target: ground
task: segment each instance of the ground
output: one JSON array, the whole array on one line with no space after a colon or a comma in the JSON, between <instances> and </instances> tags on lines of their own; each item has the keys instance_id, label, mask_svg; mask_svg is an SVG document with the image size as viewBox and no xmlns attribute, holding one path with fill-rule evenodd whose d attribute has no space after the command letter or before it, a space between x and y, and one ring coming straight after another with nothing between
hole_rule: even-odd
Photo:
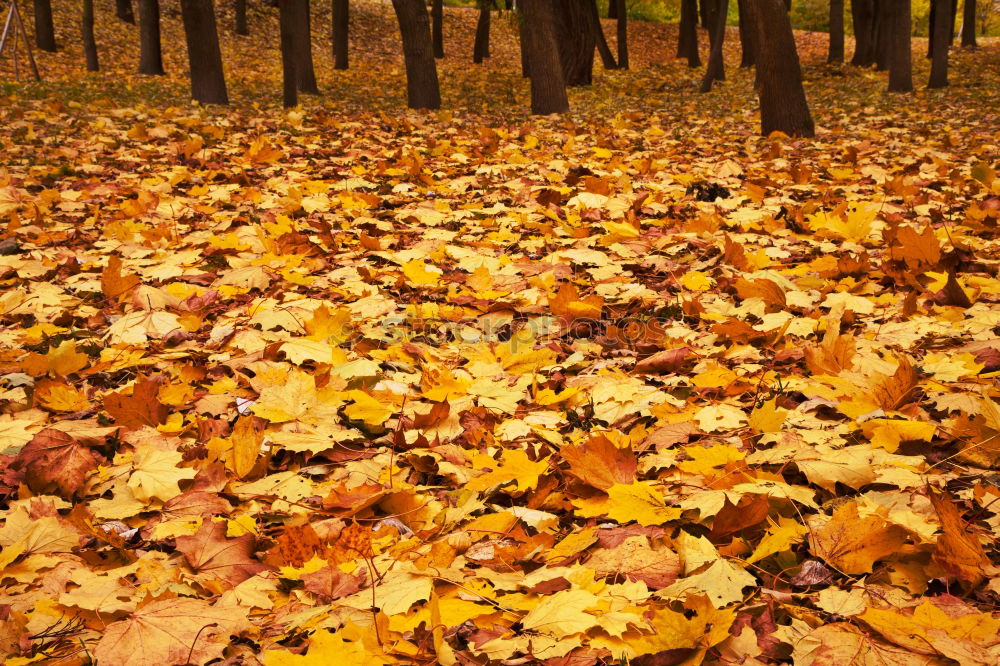
<instances>
[{"instance_id":1,"label":"ground","mask_svg":"<svg viewBox=\"0 0 1000 666\"><path fill-rule=\"evenodd\" d=\"M249 37L234 36L226 10L221 20L231 108L200 108L188 102L183 42L173 3L164 3L167 78L136 76L137 36L98 1L102 73L86 75L72 7L57 8L60 54L39 54L44 83L15 83L5 55L0 102L0 456L0 650L10 663L193 664L430 663L996 664L1000 660L999 551L1000 372L998 114L1000 46L952 54L951 88L926 91L925 42L914 41L917 92L890 96L883 73L825 64L826 35L797 34L817 138L759 137L752 72L729 67L729 79L706 96L695 93L700 73L674 60L676 26L631 23L633 72L597 72L593 87L571 91L572 114L532 118L510 17L496 19L492 59L471 65L473 11L448 9L441 112L406 111L404 75L389 3L353 1L351 71L331 70L327 3L315 3L316 61L321 95L283 112L273 17L254 13ZM731 31L728 62L738 62L737 35Z\"/></svg>"}]
</instances>

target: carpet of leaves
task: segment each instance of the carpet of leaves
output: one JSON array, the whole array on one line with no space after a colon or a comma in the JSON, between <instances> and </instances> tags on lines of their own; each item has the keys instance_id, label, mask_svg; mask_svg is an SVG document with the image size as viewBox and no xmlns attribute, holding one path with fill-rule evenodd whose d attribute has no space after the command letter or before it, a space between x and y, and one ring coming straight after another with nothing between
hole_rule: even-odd
<instances>
[{"instance_id":1,"label":"carpet of leaves","mask_svg":"<svg viewBox=\"0 0 1000 666\"><path fill-rule=\"evenodd\" d=\"M389 3L355 2L353 70L332 73L325 38L317 42L317 67L324 95L291 112L280 111L274 18L254 13L250 39L223 33L234 107L205 110L187 104L178 19L165 2L167 78L135 76L135 29L114 21L109 3L97 2L103 73L84 76L71 8L59 7L61 53L40 56L45 83L4 84L0 109L0 462L0 651L10 664L361 664L406 663L477 664L996 664L1000 659L1000 389L1000 181L997 177L1000 48L953 54L952 89L885 95L885 74L823 64L824 36L798 36L819 138L757 137L751 72L738 71L708 96L694 93L699 73L671 60L675 27L632 24L634 72L598 72L594 87L572 92L572 115L531 119L510 22L497 20L491 61L470 66L473 12L448 10L443 112L403 111L403 77ZM316 34L327 35L329 17L317 6Z\"/></svg>"}]
</instances>

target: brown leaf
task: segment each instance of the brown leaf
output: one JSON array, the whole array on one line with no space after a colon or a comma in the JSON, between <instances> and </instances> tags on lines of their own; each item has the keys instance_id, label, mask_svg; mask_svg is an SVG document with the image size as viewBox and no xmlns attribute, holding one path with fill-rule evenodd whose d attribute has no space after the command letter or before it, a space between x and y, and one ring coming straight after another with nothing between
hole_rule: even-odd
<instances>
[{"instance_id":1,"label":"brown leaf","mask_svg":"<svg viewBox=\"0 0 1000 666\"><path fill-rule=\"evenodd\" d=\"M570 472L582 481L602 490L606 490L617 484L630 484L635 481L636 463L636 456L631 450L618 447L602 435L595 435L582 445L568 445L561 448L562 457L570 464Z\"/></svg>"},{"instance_id":2,"label":"brown leaf","mask_svg":"<svg viewBox=\"0 0 1000 666\"><path fill-rule=\"evenodd\" d=\"M918 385L919 376L906 356L900 356L896 372L891 376L883 375L873 381L872 394L879 406L888 411L895 411L917 399L916 389Z\"/></svg>"},{"instance_id":3,"label":"brown leaf","mask_svg":"<svg viewBox=\"0 0 1000 666\"><path fill-rule=\"evenodd\" d=\"M667 350L659 352L637 362L633 371L638 374L666 374L678 372L691 352L690 347L683 347L679 348Z\"/></svg>"},{"instance_id":4,"label":"brown leaf","mask_svg":"<svg viewBox=\"0 0 1000 666\"><path fill-rule=\"evenodd\" d=\"M638 580L644 582L650 589L659 589L667 586L675 581L681 568L679 555L667 549L656 550L651 547L648 538L639 536L628 538L616 547L609 549L597 549L586 563L587 567L594 570L599 576L623 577L633 581Z\"/></svg>"},{"instance_id":5,"label":"brown leaf","mask_svg":"<svg viewBox=\"0 0 1000 666\"><path fill-rule=\"evenodd\" d=\"M942 533L938 538L933 553L933 559L949 577L953 577L973 588L977 586L986 576L984 568L992 566L976 533L969 528L962 519L953 499L946 491L938 492L928 485L927 492L942 527Z\"/></svg>"},{"instance_id":6,"label":"brown leaf","mask_svg":"<svg viewBox=\"0 0 1000 666\"><path fill-rule=\"evenodd\" d=\"M317 571L301 576L306 590L316 595L322 603L328 603L355 593L363 587L366 577L363 568L359 574L349 574L345 573L335 566L327 566Z\"/></svg>"},{"instance_id":7,"label":"brown leaf","mask_svg":"<svg viewBox=\"0 0 1000 666\"><path fill-rule=\"evenodd\" d=\"M59 430L48 428L38 433L20 452L14 463L25 469L25 480L29 488L40 494L54 493L68 499L81 490L88 474L96 468L103 458L90 449L80 444L68 434Z\"/></svg>"},{"instance_id":8,"label":"brown leaf","mask_svg":"<svg viewBox=\"0 0 1000 666\"><path fill-rule=\"evenodd\" d=\"M120 296L127 293L140 284L141 280L137 275L123 275L121 271L122 267L121 259L116 255L112 255L109 260L101 275L101 285L102 291L108 299L115 300Z\"/></svg>"},{"instance_id":9,"label":"brown leaf","mask_svg":"<svg viewBox=\"0 0 1000 666\"><path fill-rule=\"evenodd\" d=\"M761 523L766 519L770 510L769 501L765 495L754 494L741 497L736 505L732 504L729 499L725 498L723 506L715 516L709 538L714 543L719 543L724 541L730 536Z\"/></svg>"},{"instance_id":10,"label":"brown leaf","mask_svg":"<svg viewBox=\"0 0 1000 666\"><path fill-rule=\"evenodd\" d=\"M841 572L848 574L871 573L874 562L896 553L907 540L907 531L898 525L890 525L878 515L859 516L857 503L851 500L838 508L828 522L812 530L810 536L810 548L813 554L821 557ZM810 520L811 527L815 521Z\"/></svg>"},{"instance_id":11,"label":"brown leaf","mask_svg":"<svg viewBox=\"0 0 1000 666\"><path fill-rule=\"evenodd\" d=\"M804 587L824 585L829 585L833 579L833 574L827 567L817 560L806 560L802 565L799 573L790 580L792 584L798 587Z\"/></svg>"},{"instance_id":12,"label":"brown leaf","mask_svg":"<svg viewBox=\"0 0 1000 666\"><path fill-rule=\"evenodd\" d=\"M191 536L177 537L176 542L176 549L184 555L189 565L198 573L206 574L220 579L234 586L268 568L253 558L255 540L252 535L246 534L234 539L226 539L226 522L204 521L198 532Z\"/></svg>"},{"instance_id":13,"label":"brown leaf","mask_svg":"<svg viewBox=\"0 0 1000 666\"><path fill-rule=\"evenodd\" d=\"M137 379L131 395L127 395L123 392L110 393L104 396L104 408L115 420L118 425L130 430L138 429L144 426L156 427L166 422L169 411L167 406L160 403L157 397L160 381L151 377Z\"/></svg>"}]
</instances>

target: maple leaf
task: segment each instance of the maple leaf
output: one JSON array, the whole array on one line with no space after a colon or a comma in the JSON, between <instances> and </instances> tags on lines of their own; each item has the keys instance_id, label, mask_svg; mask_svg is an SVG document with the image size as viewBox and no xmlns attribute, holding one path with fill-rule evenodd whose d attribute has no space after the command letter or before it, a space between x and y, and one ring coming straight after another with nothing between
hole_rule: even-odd
<instances>
[{"instance_id":1,"label":"maple leaf","mask_svg":"<svg viewBox=\"0 0 1000 666\"><path fill-rule=\"evenodd\" d=\"M561 456L569 463L571 473L582 481L602 490L606 490L617 484L627 485L635 481L636 459L635 454L630 450L618 447L603 435L591 436L583 445L566 445L561 450Z\"/></svg>"},{"instance_id":2,"label":"maple leaf","mask_svg":"<svg viewBox=\"0 0 1000 666\"><path fill-rule=\"evenodd\" d=\"M907 540L907 531L896 525L890 525L877 515L859 516L857 503L852 501L841 505L826 523L810 520L810 549L842 572L849 574L871 573L874 562L896 553Z\"/></svg>"},{"instance_id":3,"label":"maple leaf","mask_svg":"<svg viewBox=\"0 0 1000 666\"><path fill-rule=\"evenodd\" d=\"M80 444L71 436L64 432L50 428L37 433L18 455L14 464L25 469L25 478L29 487L37 493L57 492L62 496L68 498L79 492L83 488L87 475L96 469L102 458L89 448Z\"/></svg>"},{"instance_id":4,"label":"maple leaf","mask_svg":"<svg viewBox=\"0 0 1000 666\"><path fill-rule=\"evenodd\" d=\"M538 483L539 476L545 472L549 465L548 457L533 462L522 449L507 449L502 452L499 462L485 455L476 456L474 463L479 469L492 466L492 470L476 477L468 482L465 487L474 492L478 492L514 481L516 490L522 492L534 488Z\"/></svg>"},{"instance_id":5,"label":"maple leaf","mask_svg":"<svg viewBox=\"0 0 1000 666\"><path fill-rule=\"evenodd\" d=\"M991 567L991 563L984 550L976 533L965 524L953 500L947 492L939 492L927 486L927 493L941 524L942 533L938 538L933 554L934 560L948 576L952 576L972 587L976 587L985 577L985 569Z\"/></svg>"},{"instance_id":6,"label":"maple leaf","mask_svg":"<svg viewBox=\"0 0 1000 666\"><path fill-rule=\"evenodd\" d=\"M104 408L115 420L118 425L130 430L146 426L155 427L166 422L169 411L167 406L162 404L157 397L161 383L157 378L148 377L137 379L130 396L123 392L109 393L104 396Z\"/></svg>"},{"instance_id":7,"label":"maple leaf","mask_svg":"<svg viewBox=\"0 0 1000 666\"><path fill-rule=\"evenodd\" d=\"M128 485L136 499L146 502L155 499L164 501L169 500L181 493L179 482L191 479L197 474L194 469L178 467L184 457L178 451L169 449L153 441L144 441L137 447L132 460L132 472L128 480Z\"/></svg>"},{"instance_id":8,"label":"maple leaf","mask_svg":"<svg viewBox=\"0 0 1000 666\"><path fill-rule=\"evenodd\" d=\"M190 567L197 573L220 579L230 585L235 585L267 569L262 563L253 558L255 546L255 538L248 533L233 539L227 539L225 535L227 530L225 523L206 520L202 524L197 533L191 536L176 538L176 547L185 557Z\"/></svg>"},{"instance_id":9,"label":"maple leaf","mask_svg":"<svg viewBox=\"0 0 1000 666\"><path fill-rule=\"evenodd\" d=\"M682 510L667 506L661 493L645 482L636 482L631 484L615 484L607 490L607 497L601 498L573 500L576 514L582 517L606 516L623 524L634 520L641 525L660 525L680 517Z\"/></svg>"},{"instance_id":10,"label":"maple leaf","mask_svg":"<svg viewBox=\"0 0 1000 666\"><path fill-rule=\"evenodd\" d=\"M176 598L156 601L141 608L123 620L109 624L104 630L94 652L95 657L103 663L125 666L147 666L151 664L205 663L221 656L223 650L229 643L229 637L250 627L246 618L231 608L218 608L200 599Z\"/></svg>"}]
</instances>

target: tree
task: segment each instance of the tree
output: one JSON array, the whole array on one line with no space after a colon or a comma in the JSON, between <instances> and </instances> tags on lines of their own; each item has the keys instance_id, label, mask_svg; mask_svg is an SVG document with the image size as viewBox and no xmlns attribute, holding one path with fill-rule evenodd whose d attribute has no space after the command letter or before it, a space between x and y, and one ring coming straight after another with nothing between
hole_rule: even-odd
<instances>
[{"instance_id":1,"label":"tree","mask_svg":"<svg viewBox=\"0 0 1000 666\"><path fill-rule=\"evenodd\" d=\"M545 115L569 111L569 105L556 36L556 20L553 3L548 0L519 0L522 14L522 25L526 27L522 33L522 49L527 52L531 79L531 109L533 114Z\"/></svg>"},{"instance_id":2,"label":"tree","mask_svg":"<svg viewBox=\"0 0 1000 666\"><path fill-rule=\"evenodd\" d=\"M711 4L714 0L699 0L699 12L701 24L701 27L706 30L711 30L712 23L711 20Z\"/></svg>"},{"instance_id":3,"label":"tree","mask_svg":"<svg viewBox=\"0 0 1000 666\"><path fill-rule=\"evenodd\" d=\"M810 137L814 135L814 126L806 99L801 76L801 69L789 17L783 0L755 0L748 3L755 32L757 79L757 86L760 103L761 133L766 136L775 131L791 135Z\"/></svg>"},{"instance_id":4,"label":"tree","mask_svg":"<svg viewBox=\"0 0 1000 666\"><path fill-rule=\"evenodd\" d=\"M931 6L934 22L934 29L932 35L932 61L928 88L939 88L948 86L948 49L950 10L950 0L931 0Z\"/></svg>"},{"instance_id":5,"label":"tree","mask_svg":"<svg viewBox=\"0 0 1000 666\"><path fill-rule=\"evenodd\" d=\"M340 70L348 70L349 32L349 0L332 0L332 24L331 33L333 49L334 68Z\"/></svg>"},{"instance_id":6,"label":"tree","mask_svg":"<svg viewBox=\"0 0 1000 666\"><path fill-rule=\"evenodd\" d=\"M93 72L99 71L99 67L98 54L94 32L94 13L93 0L82 0L81 27L81 33L86 63L87 70Z\"/></svg>"},{"instance_id":7,"label":"tree","mask_svg":"<svg viewBox=\"0 0 1000 666\"><path fill-rule=\"evenodd\" d=\"M318 95L319 91L313 64L311 32L311 15L310 0L293 0L293 13L291 17L293 33L293 44L296 61L295 73L299 92Z\"/></svg>"},{"instance_id":8,"label":"tree","mask_svg":"<svg viewBox=\"0 0 1000 666\"><path fill-rule=\"evenodd\" d=\"M599 11L596 0L585 0L592 26L591 28L594 32L597 38L597 49L605 69L612 70L618 68L618 64L612 52L604 34ZM610 0L610 4L614 4L617 0Z\"/></svg>"},{"instance_id":9,"label":"tree","mask_svg":"<svg viewBox=\"0 0 1000 666\"><path fill-rule=\"evenodd\" d=\"M140 74L161 75L165 73L162 62L160 11L159 0L138 0L138 5L140 44L140 57L138 70Z\"/></svg>"},{"instance_id":10,"label":"tree","mask_svg":"<svg viewBox=\"0 0 1000 666\"><path fill-rule=\"evenodd\" d=\"M894 16L895 0L875 0L875 18L874 41L876 71L885 71L889 69L889 62L894 32Z\"/></svg>"},{"instance_id":11,"label":"tree","mask_svg":"<svg viewBox=\"0 0 1000 666\"><path fill-rule=\"evenodd\" d=\"M234 0L234 29L237 35L245 36L249 36L249 29L247 13L247 0Z\"/></svg>"},{"instance_id":12,"label":"tree","mask_svg":"<svg viewBox=\"0 0 1000 666\"><path fill-rule=\"evenodd\" d=\"M431 12L432 24L432 36L434 55L435 58L443 58L445 55L443 44L443 0L432 0Z\"/></svg>"},{"instance_id":13,"label":"tree","mask_svg":"<svg viewBox=\"0 0 1000 666\"><path fill-rule=\"evenodd\" d=\"M192 98L202 103L228 104L228 97L218 36L213 0L180 0L182 18L189 60Z\"/></svg>"},{"instance_id":14,"label":"tree","mask_svg":"<svg viewBox=\"0 0 1000 666\"><path fill-rule=\"evenodd\" d=\"M279 37L283 78L283 104L285 108L295 107L298 103L298 96L299 78L297 73L298 57L296 50L296 31L299 21L297 15L299 11L298 0L279 0Z\"/></svg>"},{"instance_id":15,"label":"tree","mask_svg":"<svg viewBox=\"0 0 1000 666\"><path fill-rule=\"evenodd\" d=\"M127 23L134 25L136 21L133 11L131 0L115 0L116 12L116 17Z\"/></svg>"},{"instance_id":16,"label":"tree","mask_svg":"<svg viewBox=\"0 0 1000 666\"><path fill-rule=\"evenodd\" d=\"M53 15L50 0L34 0L34 18L36 42L37 47L41 50L49 52L56 52L57 47L54 30Z\"/></svg>"},{"instance_id":17,"label":"tree","mask_svg":"<svg viewBox=\"0 0 1000 666\"><path fill-rule=\"evenodd\" d=\"M964 0L963 9L963 15L961 35L961 48L968 48L977 49L976 32L976 25L977 9L976 0Z\"/></svg>"},{"instance_id":18,"label":"tree","mask_svg":"<svg viewBox=\"0 0 1000 666\"><path fill-rule=\"evenodd\" d=\"M911 0L892 0L892 13L893 25L891 41L889 83L888 88L889 92L909 92L913 91L912 76L912 60L911 37L912 24L911 11Z\"/></svg>"},{"instance_id":19,"label":"tree","mask_svg":"<svg viewBox=\"0 0 1000 666\"><path fill-rule=\"evenodd\" d=\"M432 41L429 16L423 0L392 0L400 29L406 69L408 106L415 109L438 109L441 103L440 92Z\"/></svg>"},{"instance_id":20,"label":"tree","mask_svg":"<svg viewBox=\"0 0 1000 666\"><path fill-rule=\"evenodd\" d=\"M698 22L698 0L681 0L681 9L677 58L687 58L689 67L693 68L701 66L699 53L697 28Z\"/></svg>"},{"instance_id":21,"label":"tree","mask_svg":"<svg viewBox=\"0 0 1000 666\"><path fill-rule=\"evenodd\" d=\"M829 46L827 62L832 64L837 63L843 63L845 50L844 45L845 41L844 28L844 0L830 0L829 25Z\"/></svg>"},{"instance_id":22,"label":"tree","mask_svg":"<svg viewBox=\"0 0 1000 666\"><path fill-rule=\"evenodd\" d=\"M699 91L703 93L711 91L714 81L725 81L725 69L723 47L725 35L729 0L711 0L710 10L710 42L711 46L709 60Z\"/></svg>"},{"instance_id":23,"label":"tree","mask_svg":"<svg viewBox=\"0 0 1000 666\"><path fill-rule=\"evenodd\" d=\"M557 46L566 86L583 86L592 84L593 74L593 60L597 42L597 36L586 3L579 0L553 0L556 7L556 28L558 36Z\"/></svg>"},{"instance_id":24,"label":"tree","mask_svg":"<svg viewBox=\"0 0 1000 666\"><path fill-rule=\"evenodd\" d=\"M875 47L874 43L875 13L874 0L851 0L851 8L852 20L855 37L855 50L851 62L853 66L867 67L874 63Z\"/></svg>"},{"instance_id":25,"label":"tree","mask_svg":"<svg viewBox=\"0 0 1000 666\"><path fill-rule=\"evenodd\" d=\"M478 0L479 9L477 25L475 33L473 56L473 63L480 64L486 58L490 58L490 48L489 44L490 34L491 10L492 0Z\"/></svg>"},{"instance_id":26,"label":"tree","mask_svg":"<svg viewBox=\"0 0 1000 666\"><path fill-rule=\"evenodd\" d=\"M753 39L754 32L750 24L750 16L748 12L747 3L753 0L738 0L738 27L741 46L741 59L740 68L752 67L755 61Z\"/></svg>"},{"instance_id":27,"label":"tree","mask_svg":"<svg viewBox=\"0 0 1000 666\"><path fill-rule=\"evenodd\" d=\"M627 17L627 10L625 0L610 0L611 4L615 4L618 7L617 12L617 49L618 53L617 66L622 69L629 69L628 40Z\"/></svg>"}]
</instances>

